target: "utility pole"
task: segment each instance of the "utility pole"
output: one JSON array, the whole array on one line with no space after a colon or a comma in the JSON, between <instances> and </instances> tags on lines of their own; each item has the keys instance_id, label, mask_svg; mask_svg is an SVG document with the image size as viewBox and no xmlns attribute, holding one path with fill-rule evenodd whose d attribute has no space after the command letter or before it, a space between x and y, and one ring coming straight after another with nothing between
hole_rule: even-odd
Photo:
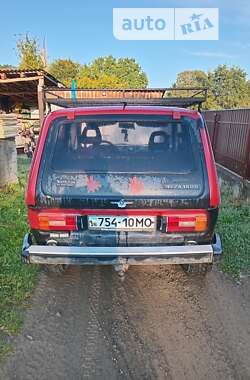
<instances>
[{"instance_id":1,"label":"utility pole","mask_svg":"<svg viewBox=\"0 0 250 380\"><path fill-rule=\"evenodd\" d=\"M47 43L46 36L44 36L43 43L43 47L41 53L42 58L45 70L47 71L48 69L48 54Z\"/></svg>"}]
</instances>

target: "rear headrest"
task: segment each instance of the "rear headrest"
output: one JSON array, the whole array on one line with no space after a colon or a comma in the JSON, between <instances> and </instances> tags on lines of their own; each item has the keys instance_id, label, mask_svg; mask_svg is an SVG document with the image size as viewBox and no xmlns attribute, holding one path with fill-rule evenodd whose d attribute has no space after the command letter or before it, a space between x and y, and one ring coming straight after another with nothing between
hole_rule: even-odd
<instances>
[{"instance_id":1,"label":"rear headrest","mask_svg":"<svg viewBox=\"0 0 250 380\"><path fill-rule=\"evenodd\" d=\"M102 138L100 130L98 126L88 126L84 128L84 129L81 136L81 143L84 144L88 144L97 145L101 144Z\"/></svg>"},{"instance_id":2,"label":"rear headrest","mask_svg":"<svg viewBox=\"0 0 250 380\"><path fill-rule=\"evenodd\" d=\"M154 131L156 132L152 132L152 133L150 136L148 146L149 144L149 149L154 150L160 149L164 149L169 148L169 137L166 132L162 131ZM158 139L157 140L158 136L162 141L157 141Z\"/></svg>"}]
</instances>

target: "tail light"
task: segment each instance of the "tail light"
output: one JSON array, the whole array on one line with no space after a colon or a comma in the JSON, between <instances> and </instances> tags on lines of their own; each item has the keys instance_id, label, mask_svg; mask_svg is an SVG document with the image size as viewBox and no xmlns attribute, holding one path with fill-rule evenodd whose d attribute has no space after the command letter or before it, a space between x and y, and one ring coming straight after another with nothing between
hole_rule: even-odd
<instances>
[{"instance_id":1,"label":"tail light","mask_svg":"<svg viewBox=\"0 0 250 380\"><path fill-rule=\"evenodd\" d=\"M205 232L208 228L208 211L200 209L192 210L161 210L163 211L155 210L144 210L139 212L145 215L158 215L162 217L163 224L160 230L168 233L181 232ZM73 231L78 229L77 219L79 215L93 215L98 214L99 210L86 210L86 212L81 211L79 214L73 210L62 210L58 209L46 211L39 211L30 208L28 211L29 222L31 229L50 231ZM138 215L138 210L106 210L107 215Z\"/></svg>"},{"instance_id":2,"label":"tail light","mask_svg":"<svg viewBox=\"0 0 250 380\"><path fill-rule=\"evenodd\" d=\"M203 212L205 213L193 214L175 214L167 216L166 231L167 232L199 232L206 231L208 227L208 220L207 213Z\"/></svg>"},{"instance_id":3,"label":"tail light","mask_svg":"<svg viewBox=\"0 0 250 380\"><path fill-rule=\"evenodd\" d=\"M58 213L36 212L32 210L29 210L29 219L31 227L31 228L35 229L53 231L59 230L62 231L72 231L77 229L77 216L63 213Z\"/></svg>"}]
</instances>

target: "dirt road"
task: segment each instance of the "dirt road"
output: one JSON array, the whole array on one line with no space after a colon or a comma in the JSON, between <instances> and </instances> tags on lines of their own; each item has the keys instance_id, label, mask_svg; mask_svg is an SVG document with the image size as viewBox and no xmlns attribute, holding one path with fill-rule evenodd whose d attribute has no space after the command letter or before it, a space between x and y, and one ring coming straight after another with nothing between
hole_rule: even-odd
<instances>
[{"instance_id":1,"label":"dirt road","mask_svg":"<svg viewBox=\"0 0 250 380\"><path fill-rule=\"evenodd\" d=\"M36 380L115 379L174 379L178 380L187 379L195 380L210 379L250 379L250 287L248 282L245 286L238 286L217 271L208 274L205 280L195 277L186 276L179 267L135 267L130 269L123 283L110 267L82 268L73 267L62 278L42 273L39 284L34 296L32 307L27 313L24 328L15 343L15 351L9 358L0 372L0 379Z\"/></svg>"}]
</instances>

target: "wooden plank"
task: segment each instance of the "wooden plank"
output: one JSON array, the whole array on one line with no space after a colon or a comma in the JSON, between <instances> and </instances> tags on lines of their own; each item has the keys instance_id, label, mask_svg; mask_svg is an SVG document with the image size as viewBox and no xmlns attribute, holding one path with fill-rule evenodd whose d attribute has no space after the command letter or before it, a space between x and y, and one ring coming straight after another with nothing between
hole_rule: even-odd
<instances>
[{"instance_id":1,"label":"wooden plank","mask_svg":"<svg viewBox=\"0 0 250 380\"><path fill-rule=\"evenodd\" d=\"M33 95L32 96L36 95L36 91L21 91L21 90L16 92L2 91L0 89L0 96L29 96Z\"/></svg>"},{"instance_id":2,"label":"wooden plank","mask_svg":"<svg viewBox=\"0 0 250 380\"><path fill-rule=\"evenodd\" d=\"M33 76L35 77L16 78L0 79L0 84L9 83L24 82L33 81L37 81L42 78L44 77L42 76Z\"/></svg>"},{"instance_id":3,"label":"wooden plank","mask_svg":"<svg viewBox=\"0 0 250 380\"><path fill-rule=\"evenodd\" d=\"M41 127L44 119L45 111L45 104L43 91L44 83L44 77L40 77L38 82L37 93L38 101L39 117L40 121L40 125Z\"/></svg>"}]
</instances>

